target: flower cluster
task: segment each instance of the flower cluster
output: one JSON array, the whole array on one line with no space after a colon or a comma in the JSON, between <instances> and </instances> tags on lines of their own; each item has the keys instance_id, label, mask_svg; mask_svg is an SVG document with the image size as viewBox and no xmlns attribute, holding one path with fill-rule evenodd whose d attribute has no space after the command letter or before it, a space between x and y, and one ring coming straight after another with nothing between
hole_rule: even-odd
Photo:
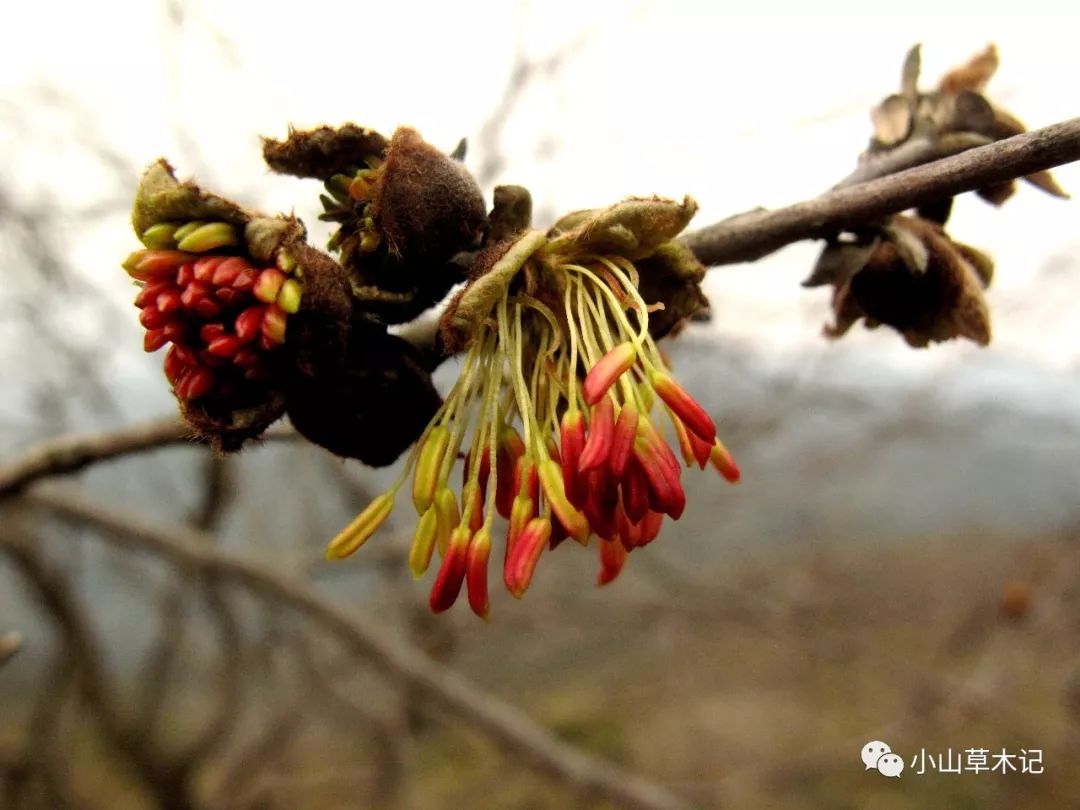
<instances>
[{"instance_id":1,"label":"flower cluster","mask_svg":"<svg viewBox=\"0 0 1080 810\"><path fill-rule=\"evenodd\" d=\"M728 481L738 481L739 470L721 441L709 414L675 381L649 330L650 306L640 295L639 268L686 223L695 206L638 200L578 219L569 233L530 231L480 254L472 280L443 317L446 345L465 347L460 377L421 437L396 482L331 542L327 556L338 559L354 552L386 521L411 474L411 496L418 518L409 560L414 577L425 574L437 549L441 558L429 600L433 611L449 609L465 585L471 610L483 617L489 612L488 571L495 515L508 520L502 569L504 585L517 598L528 588L540 555L569 537L583 545L598 537L601 585L617 577L630 552L655 540L665 517L678 520L686 506L677 448L686 466L713 464ZM462 486L454 492L452 469L464 450ZM604 250L628 235L627 251Z\"/></svg>"},{"instance_id":2,"label":"flower cluster","mask_svg":"<svg viewBox=\"0 0 1080 810\"><path fill-rule=\"evenodd\" d=\"M238 388L262 385L271 375L270 367L275 352L284 344L288 317L299 310L303 292L302 269L285 249L277 251L275 266L259 268L247 257L235 251L240 242L236 227L227 222L159 222L140 234L146 249L132 253L122 266L142 286L133 303L141 310L139 319L145 330L144 349L151 353L171 343L164 362L165 374L180 400L196 400L212 394L231 397Z\"/></svg>"}]
</instances>

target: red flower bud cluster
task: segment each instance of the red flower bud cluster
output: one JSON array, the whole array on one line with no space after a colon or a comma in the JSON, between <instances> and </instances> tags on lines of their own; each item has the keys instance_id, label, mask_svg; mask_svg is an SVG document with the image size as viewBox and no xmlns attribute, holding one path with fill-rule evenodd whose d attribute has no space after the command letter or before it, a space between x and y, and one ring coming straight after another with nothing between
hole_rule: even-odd
<instances>
[{"instance_id":1,"label":"red flower bud cluster","mask_svg":"<svg viewBox=\"0 0 1080 810\"><path fill-rule=\"evenodd\" d=\"M259 267L243 256L218 252L220 238L213 242L183 239L184 227L161 222L146 233L145 242L159 245L168 238L189 250L153 247L130 254L123 266L142 287L135 299L145 330L144 349L150 353L172 343L164 359L164 371L178 399L192 402L211 395L229 397L244 389L266 385L276 352L285 342L288 316L299 309L303 288L295 262L279 249L276 266ZM231 234L231 225L213 222L209 227ZM198 248L213 245L201 253ZM169 228L173 234L162 235Z\"/></svg>"}]
</instances>

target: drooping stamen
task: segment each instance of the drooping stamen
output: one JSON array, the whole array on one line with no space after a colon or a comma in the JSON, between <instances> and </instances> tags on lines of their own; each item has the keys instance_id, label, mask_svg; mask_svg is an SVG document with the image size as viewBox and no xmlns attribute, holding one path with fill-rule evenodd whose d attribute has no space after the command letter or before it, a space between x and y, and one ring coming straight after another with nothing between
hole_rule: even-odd
<instances>
[{"instance_id":1,"label":"drooping stamen","mask_svg":"<svg viewBox=\"0 0 1080 810\"><path fill-rule=\"evenodd\" d=\"M438 517L436 508L432 506L423 514L418 523L410 550L408 563L413 577L418 579L424 575L429 567L437 539Z\"/></svg>"},{"instance_id":2,"label":"drooping stamen","mask_svg":"<svg viewBox=\"0 0 1080 810\"><path fill-rule=\"evenodd\" d=\"M484 501L479 482L475 480L469 480L462 489L462 520L466 522L472 532L478 531L483 522Z\"/></svg>"},{"instance_id":3,"label":"drooping stamen","mask_svg":"<svg viewBox=\"0 0 1080 810\"><path fill-rule=\"evenodd\" d=\"M634 443L633 454L639 463L638 468L643 471L649 485L650 505L655 509L669 515L674 519L679 519L685 507L685 495L677 474L673 474L669 465L656 445L647 441L640 434Z\"/></svg>"},{"instance_id":4,"label":"drooping stamen","mask_svg":"<svg viewBox=\"0 0 1080 810\"><path fill-rule=\"evenodd\" d=\"M509 518L516 492L514 486L516 462L525 452L525 445L517 431L512 426L504 426L501 432L497 450L496 475L497 480L496 499L496 506L500 515L505 518Z\"/></svg>"},{"instance_id":5,"label":"drooping stamen","mask_svg":"<svg viewBox=\"0 0 1080 810\"><path fill-rule=\"evenodd\" d=\"M475 533L469 543L466 556L466 580L469 604L474 613L482 618L488 618L490 608L488 588L488 564L491 548L491 533L484 527Z\"/></svg>"},{"instance_id":6,"label":"drooping stamen","mask_svg":"<svg viewBox=\"0 0 1080 810\"><path fill-rule=\"evenodd\" d=\"M589 372L583 384L583 396L587 405L593 406L601 400L615 382L627 371L632 367L637 358L637 347L631 342L627 341L616 346L605 354L593 367Z\"/></svg>"},{"instance_id":7,"label":"drooping stamen","mask_svg":"<svg viewBox=\"0 0 1080 810\"><path fill-rule=\"evenodd\" d=\"M432 611L437 613L445 610L452 606L459 595L466 571L467 551L473 534L467 527L461 525L452 532L448 548L442 562L430 595L429 604Z\"/></svg>"},{"instance_id":8,"label":"drooping stamen","mask_svg":"<svg viewBox=\"0 0 1080 810\"><path fill-rule=\"evenodd\" d=\"M450 442L450 431L443 425L438 425L431 430L423 442L414 471L412 495L413 503L419 516L425 514L433 504L439 480L443 459Z\"/></svg>"},{"instance_id":9,"label":"drooping stamen","mask_svg":"<svg viewBox=\"0 0 1080 810\"><path fill-rule=\"evenodd\" d=\"M621 571L627 558L627 550L618 539L611 540L601 539L599 543L599 551L601 567L596 584L601 586L609 583L615 579Z\"/></svg>"},{"instance_id":10,"label":"drooping stamen","mask_svg":"<svg viewBox=\"0 0 1080 810\"><path fill-rule=\"evenodd\" d=\"M445 555L452 532L458 528L461 519L455 494L449 487L443 486L436 493L434 505L437 517L436 539L438 548L441 555Z\"/></svg>"},{"instance_id":11,"label":"drooping stamen","mask_svg":"<svg viewBox=\"0 0 1080 810\"><path fill-rule=\"evenodd\" d=\"M729 483L738 483L741 478L741 472L736 462L727 449L719 439L717 439L710 450L710 455L709 459L712 464Z\"/></svg>"},{"instance_id":12,"label":"drooping stamen","mask_svg":"<svg viewBox=\"0 0 1080 810\"><path fill-rule=\"evenodd\" d=\"M618 499L618 483L609 474L606 466L601 466L586 473L589 490L589 495L585 503L584 511L591 528L598 536L610 538L615 535L614 512Z\"/></svg>"},{"instance_id":13,"label":"drooping stamen","mask_svg":"<svg viewBox=\"0 0 1080 810\"><path fill-rule=\"evenodd\" d=\"M584 501L587 493L584 479L579 470L579 460L585 445L585 422L583 413L576 409L565 411L560 428L561 438L561 451L560 460L563 476L566 486L566 496L575 507L580 508Z\"/></svg>"},{"instance_id":14,"label":"drooping stamen","mask_svg":"<svg viewBox=\"0 0 1080 810\"><path fill-rule=\"evenodd\" d=\"M508 559L520 534L529 521L537 516L537 508L536 501L526 495L518 495L514 500L509 521L506 542L506 555Z\"/></svg>"},{"instance_id":15,"label":"drooping stamen","mask_svg":"<svg viewBox=\"0 0 1080 810\"><path fill-rule=\"evenodd\" d=\"M547 519L540 516L531 520L521 532L508 560L504 576L506 586L513 596L520 599L530 585L537 562L547 543L551 533L551 522Z\"/></svg>"},{"instance_id":16,"label":"drooping stamen","mask_svg":"<svg viewBox=\"0 0 1080 810\"><path fill-rule=\"evenodd\" d=\"M558 517L569 533L578 543L585 544L588 540L590 530L589 523L584 515L567 498L560 465L552 459L544 459L539 464L539 476L545 497L552 510Z\"/></svg>"},{"instance_id":17,"label":"drooping stamen","mask_svg":"<svg viewBox=\"0 0 1080 810\"><path fill-rule=\"evenodd\" d=\"M622 479L631 453L633 441L636 434L639 415L636 405L630 401L623 405L614 428L612 444L608 459L608 464L611 475L616 481Z\"/></svg>"},{"instance_id":18,"label":"drooping stamen","mask_svg":"<svg viewBox=\"0 0 1080 810\"><path fill-rule=\"evenodd\" d=\"M649 488L648 481L637 459L632 455L621 483L622 491L622 501L628 517L634 523L640 522L649 509Z\"/></svg>"},{"instance_id":19,"label":"drooping stamen","mask_svg":"<svg viewBox=\"0 0 1080 810\"><path fill-rule=\"evenodd\" d=\"M658 369L654 369L649 374L650 382L661 398L684 423L686 427L710 445L714 442L716 435L715 425L708 414L674 379L671 375Z\"/></svg>"},{"instance_id":20,"label":"drooping stamen","mask_svg":"<svg viewBox=\"0 0 1080 810\"><path fill-rule=\"evenodd\" d=\"M593 406L588 435L578 465L580 473L587 472L600 466L606 462L610 454L614 435L614 406L610 397L605 397Z\"/></svg>"},{"instance_id":21,"label":"drooping stamen","mask_svg":"<svg viewBox=\"0 0 1080 810\"><path fill-rule=\"evenodd\" d=\"M392 491L376 496L356 518L331 541L326 551L326 557L331 560L344 558L355 552L365 541L369 539L391 514L394 506L394 497Z\"/></svg>"}]
</instances>

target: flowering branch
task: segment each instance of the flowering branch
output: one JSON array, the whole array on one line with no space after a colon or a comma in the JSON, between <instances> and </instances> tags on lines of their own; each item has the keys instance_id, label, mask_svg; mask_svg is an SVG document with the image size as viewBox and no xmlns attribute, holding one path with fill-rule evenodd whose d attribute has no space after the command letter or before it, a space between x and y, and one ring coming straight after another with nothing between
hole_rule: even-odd
<instances>
[{"instance_id":1,"label":"flowering branch","mask_svg":"<svg viewBox=\"0 0 1080 810\"><path fill-rule=\"evenodd\" d=\"M779 209L749 211L685 235L682 239L704 265L715 266L755 261L791 243L807 239L817 239L947 197L993 185L1080 160L1080 118L1075 118L1019 135L865 182L858 173L835 189L816 198ZM929 146L918 145L901 154L902 160L915 162L932 153ZM892 160L877 165L879 170L893 168Z\"/></svg>"}]
</instances>

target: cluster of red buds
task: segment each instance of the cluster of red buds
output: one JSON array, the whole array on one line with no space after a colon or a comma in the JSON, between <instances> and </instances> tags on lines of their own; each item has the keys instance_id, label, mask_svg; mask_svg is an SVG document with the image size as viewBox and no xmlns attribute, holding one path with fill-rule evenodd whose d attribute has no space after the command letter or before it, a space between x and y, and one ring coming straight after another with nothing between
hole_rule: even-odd
<instances>
[{"instance_id":1,"label":"cluster of red buds","mask_svg":"<svg viewBox=\"0 0 1080 810\"><path fill-rule=\"evenodd\" d=\"M412 474L412 501L419 517L409 559L415 577L427 572L436 548L442 557L429 600L434 612L451 607L465 583L471 609L481 617L489 614L488 569L495 514L508 519L502 580L516 598L527 591L541 553L570 537L584 546L596 535L601 566L598 583L608 583L619 574L629 553L655 540L665 517L679 519L686 503L676 446L686 466L714 465L728 481L738 481L739 472L706 411L675 381L649 330L651 306L640 295L640 270L679 231L697 208L692 201L634 200L603 211L571 216L568 231L530 232L483 251L474 263L474 279L455 300L442 321L447 346L465 348L462 371L446 401L425 430L396 482L330 543L328 557L343 558L361 546L391 514L397 494ZM465 451L460 493L451 488L452 468Z\"/></svg>"},{"instance_id":2,"label":"cluster of red buds","mask_svg":"<svg viewBox=\"0 0 1080 810\"><path fill-rule=\"evenodd\" d=\"M239 387L264 384L270 377L274 354L285 342L287 318L299 311L303 290L303 271L286 249L277 250L275 266L261 267L236 251L241 239L232 223L195 221L186 223L162 222L154 224L140 235L146 249L132 253L122 266L142 286L135 299L144 329L144 349L150 353L172 343L164 359L164 371L178 399L197 400L213 393L225 397L233 396Z\"/></svg>"}]
</instances>

